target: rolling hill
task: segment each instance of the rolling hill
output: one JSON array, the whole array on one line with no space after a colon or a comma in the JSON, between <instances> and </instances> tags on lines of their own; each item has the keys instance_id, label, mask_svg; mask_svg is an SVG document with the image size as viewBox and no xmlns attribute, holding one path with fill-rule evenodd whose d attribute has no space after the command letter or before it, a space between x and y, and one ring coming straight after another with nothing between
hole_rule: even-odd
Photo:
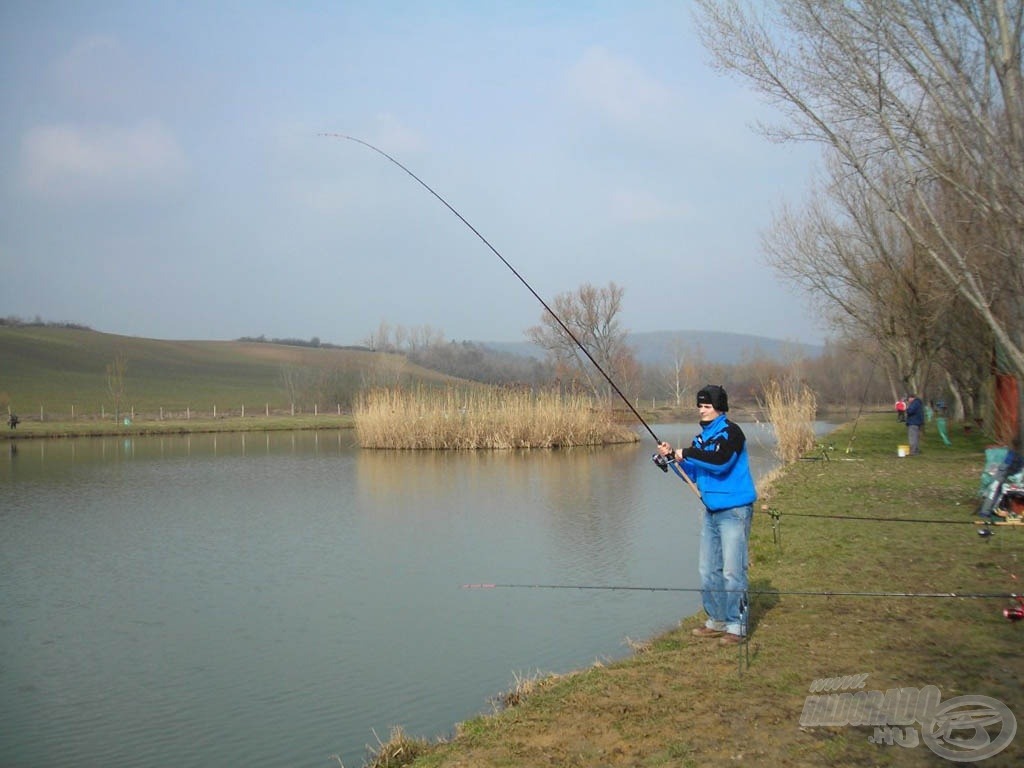
<instances>
[{"instance_id":1,"label":"rolling hill","mask_svg":"<svg viewBox=\"0 0 1024 768\"><path fill-rule=\"evenodd\" d=\"M343 392L353 392L366 382L384 384L413 381L439 385L453 379L413 364L401 356L353 349L299 347L251 341L168 341L116 335L77 328L25 325L0 327L0 408L31 413L42 409L47 412L87 414L110 408L112 396L108 386L108 369L119 355L126 361L124 404L144 411L196 409L279 409L288 407L300 388L307 406L312 407L310 392L315 392L322 407L333 407Z\"/></svg>"},{"instance_id":2,"label":"rolling hill","mask_svg":"<svg viewBox=\"0 0 1024 768\"><path fill-rule=\"evenodd\" d=\"M404 356L353 348L300 346L251 340L229 341L167 341L109 334L84 328L50 325L0 325L0 408L28 414L38 412L85 415L110 409L113 401L107 369L121 356L126 363L122 409L182 411L188 408L199 411L282 410L295 402L305 409L347 406L353 394L366 386L421 383L429 386L461 381L410 362ZM632 334L628 340L644 364L668 364L676 353L699 354L707 364L735 364L758 356L776 359L818 356L823 348L754 336L706 331L667 331ZM473 342L498 353L543 358L541 351L532 344Z\"/></svg>"}]
</instances>

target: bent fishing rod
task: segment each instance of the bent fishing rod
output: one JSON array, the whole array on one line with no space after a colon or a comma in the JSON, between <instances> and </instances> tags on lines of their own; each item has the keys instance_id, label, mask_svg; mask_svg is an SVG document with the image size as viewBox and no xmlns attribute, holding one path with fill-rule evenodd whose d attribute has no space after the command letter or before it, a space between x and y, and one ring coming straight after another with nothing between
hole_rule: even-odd
<instances>
[{"instance_id":1,"label":"bent fishing rod","mask_svg":"<svg viewBox=\"0 0 1024 768\"><path fill-rule=\"evenodd\" d=\"M529 291L537 300L600 373L659 446L662 442L625 395L589 351L566 324L508 260L458 211L443 197L406 166L386 152L364 140L346 134L336 133L320 133L325 137L349 140L359 144L379 154L401 169L429 192L477 236ZM660 456L656 453L653 457L657 466L667 473L669 465L700 499L701 495L695 484L678 465L673 458Z\"/></svg>"}]
</instances>

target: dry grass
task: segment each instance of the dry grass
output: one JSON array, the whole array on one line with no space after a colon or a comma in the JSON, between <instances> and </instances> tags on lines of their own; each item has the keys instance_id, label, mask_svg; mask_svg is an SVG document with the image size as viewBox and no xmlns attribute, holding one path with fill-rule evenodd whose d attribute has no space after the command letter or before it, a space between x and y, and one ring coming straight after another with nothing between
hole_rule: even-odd
<instances>
[{"instance_id":1,"label":"dry grass","mask_svg":"<svg viewBox=\"0 0 1024 768\"><path fill-rule=\"evenodd\" d=\"M785 467L782 466L771 469L758 478L756 482L758 498L763 498L770 493L775 483L783 477L785 473Z\"/></svg>"},{"instance_id":2,"label":"dry grass","mask_svg":"<svg viewBox=\"0 0 1024 768\"><path fill-rule=\"evenodd\" d=\"M817 409L816 397L810 388L792 381L780 382L772 380L764 388L763 400L758 400L768 420L773 425L777 440L774 452L783 465L796 461L815 446L816 442L813 426Z\"/></svg>"},{"instance_id":3,"label":"dry grass","mask_svg":"<svg viewBox=\"0 0 1024 768\"><path fill-rule=\"evenodd\" d=\"M559 678L558 675L541 673L538 669L532 676L525 676L514 672L514 683L511 689L503 693L495 699L499 709L517 707L530 696Z\"/></svg>"},{"instance_id":4,"label":"dry grass","mask_svg":"<svg viewBox=\"0 0 1024 768\"><path fill-rule=\"evenodd\" d=\"M433 390L420 388L415 390L393 389L374 390L361 397L353 409L359 445L364 448L469 450L478 449L547 448L634 442L638 440L634 431L614 421L611 410L597 407L589 398L552 392L535 393L519 390L478 389L470 390L455 389Z\"/></svg>"},{"instance_id":5,"label":"dry grass","mask_svg":"<svg viewBox=\"0 0 1024 768\"><path fill-rule=\"evenodd\" d=\"M630 649L631 653L638 655L650 651L653 645L652 640L651 639L641 640L636 640L628 636L626 636L623 643Z\"/></svg>"},{"instance_id":6,"label":"dry grass","mask_svg":"<svg viewBox=\"0 0 1024 768\"><path fill-rule=\"evenodd\" d=\"M387 741L383 741L374 733L378 743L377 748L367 745L367 749L372 758L364 764L365 768L398 768L409 765L422 755L429 751L431 745L426 740L409 737L400 726L395 726L392 730Z\"/></svg>"}]
</instances>

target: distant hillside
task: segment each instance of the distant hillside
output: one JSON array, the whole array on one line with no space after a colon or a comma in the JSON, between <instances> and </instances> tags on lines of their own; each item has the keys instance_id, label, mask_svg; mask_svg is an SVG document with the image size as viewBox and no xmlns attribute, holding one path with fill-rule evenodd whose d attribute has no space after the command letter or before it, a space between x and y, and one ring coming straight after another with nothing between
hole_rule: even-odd
<instances>
[{"instance_id":1,"label":"distant hillside","mask_svg":"<svg viewBox=\"0 0 1024 768\"><path fill-rule=\"evenodd\" d=\"M404 355L330 346L301 346L260 341L168 341L101 333L83 327L39 325L0 325L0 414L8 407L24 414L46 412L87 415L110 407L113 398L108 385L108 368L120 354L127 360L123 406L143 411L196 409L253 410L289 408L293 400L299 408L348 406L354 394L369 385L464 383L484 373L495 377L501 360L487 360L470 348L460 366L437 366L456 375L450 376L411 361ZM824 348L747 335L714 332L666 331L630 335L630 342L644 364L670 363L678 348L685 354L699 354L707 364L735 364L757 356L778 360L818 356ZM472 343L501 355L515 355L516 359L543 358L540 349L528 343ZM505 365L525 377L531 369Z\"/></svg>"},{"instance_id":2,"label":"distant hillside","mask_svg":"<svg viewBox=\"0 0 1024 768\"><path fill-rule=\"evenodd\" d=\"M822 346L786 341L751 335L711 331L681 330L677 331L661 331L629 334L628 341L641 363L652 365L670 363L678 350L694 353L698 348L705 361L710 364L737 364L754 357L763 357L774 360L786 360L794 357L813 358L820 356L824 350ZM544 353L540 348L530 342L478 342L484 346L499 352L543 359Z\"/></svg>"},{"instance_id":3,"label":"distant hillside","mask_svg":"<svg viewBox=\"0 0 1024 768\"><path fill-rule=\"evenodd\" d=\"M126 359L124 406L142 410L173 409L256 409L289 407L293 398L301 407L346 405L349 397L364 385L418 382L436 384L455 380L407 361L404 356L350 349L301 347L251 341L166 341L108 334L81 328L25 325L0 327L0 411L6 413L6 406L26 414L40 411L68 414L73 405L77 414L99 413L101 405L109 409L112 397L108 387L108 368L120 354Z\"/></svg>"}]
</instances>

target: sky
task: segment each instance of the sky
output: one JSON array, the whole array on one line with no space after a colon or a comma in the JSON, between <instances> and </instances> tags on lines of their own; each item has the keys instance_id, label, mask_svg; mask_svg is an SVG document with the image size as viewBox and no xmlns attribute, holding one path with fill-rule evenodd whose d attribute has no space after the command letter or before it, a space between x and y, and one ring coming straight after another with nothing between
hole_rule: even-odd
<instances>
[{"instance_id":1,"label":"sky","mask_svg":"<svg viewBox=\"0 0 1024 768\"><path fill-rule=\"evenodd\" d=\"M760 240L782 202L800 203L818 162L813 147L772 144L752 127L777 115L747 87L714 71L696 36L689 2L462 1L208 2L6 0L0 11L0 316L81 324L103 332L162 339L315 338L335 344L361 344L381 327L431 330L455 341L522 341L544 311L539 301L471 230L403 170L358 142L324 134L355 136L397 159L458 211L547 302L586 283L623 287L622 327L629 331L713 330L818 344L828 335L804 296L780 280L765 262Z\"/></svg>"}]
</instances>

